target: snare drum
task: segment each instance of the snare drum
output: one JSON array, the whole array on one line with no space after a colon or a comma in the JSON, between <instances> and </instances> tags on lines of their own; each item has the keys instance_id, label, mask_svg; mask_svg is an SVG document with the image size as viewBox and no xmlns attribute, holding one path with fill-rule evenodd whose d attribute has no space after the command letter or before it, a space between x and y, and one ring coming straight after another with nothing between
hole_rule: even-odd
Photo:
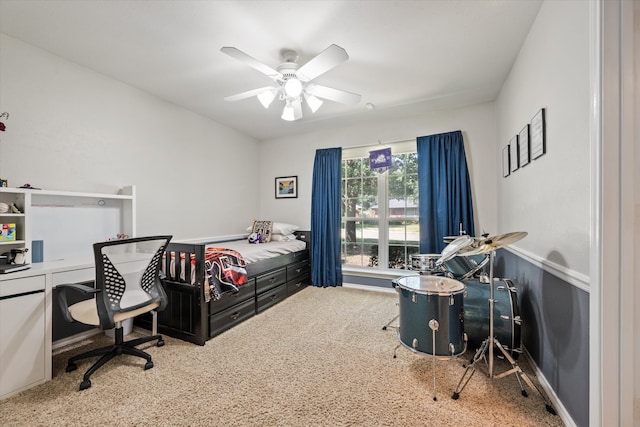
<instances>
[{"instance_id":1,"label":"snare drum","mask_svg":"<svg viewBox=\"0 0 640 427\"><path fill-rule=\"evenodd\" d=\"M395 280L399 294L399 330L398 335L402 344L413 351L444 357L456 356L466 351L466 337L464 333L464 322L463 301L465 287L461 282L441 276L420 275L403 277ZM435 330L435 346L433 344Z\"/></svg>"},{"instance_id":2,"label":"snare drum","mask_svg":"<svg viewBox=\"0 0 640 427\"><path fill-rule=\"evenodd\" d=\"M488 254L477 254L468 256L462 255L458 255L448 260L443 263L445 269L450 275L452 277L458 280L466 280L473 277L477 273L484 268L490 258Z\"/></svg>"},{"instance_id":3,"label":"snare drum","mask_svg":"<svg viewBox=\"0 0 640 427\"><path fill-rule=\"evenodd\" d=\"M411 269L417 271L421 274L433 274L442 273L441 267L436 265L436 261L440 258L440 254L412 254L411 257Z\"/></svg>"},{"instance_id":4,"label":"snare drum","mask_svg":"<svg viewBox=\"0 0 640 427\"><path fill-rule=\"evenodd\" d=\"M506 350L510 352L513 357L521 352L521 322L517 298L517 290L509 279L495 280L494 287L494 336ZM465 331L468 337L468 341L471 348L478 348L484 340L489 337L489 303L490 291L488 283L483 283L478 280L465 280L466 294L464 301Z\"/></svg>"}]
</instances>

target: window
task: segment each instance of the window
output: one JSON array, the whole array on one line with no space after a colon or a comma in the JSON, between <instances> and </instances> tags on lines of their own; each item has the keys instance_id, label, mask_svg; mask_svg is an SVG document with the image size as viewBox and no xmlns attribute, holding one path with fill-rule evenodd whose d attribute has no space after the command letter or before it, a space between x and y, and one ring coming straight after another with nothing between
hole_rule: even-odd
<instances>
[{"instance_id":1,"label":"window","mask_svg":"<svg viewBox=\"0 0 640 427\"><path fill-rule=\"evenodd\" d=\"M348 149L343 150L342 173L342 215L341 232L342 258L344 266L378 269L409 269L411 265L411 255L419 253L419 231L417 157L414 140L411 144L405 144L409 151L399 150L394 146L392 151L407 151L392 154L392 166L388 171L381 173L370 171L368 154L362 150Z\"/></svg>"}]
</instances>

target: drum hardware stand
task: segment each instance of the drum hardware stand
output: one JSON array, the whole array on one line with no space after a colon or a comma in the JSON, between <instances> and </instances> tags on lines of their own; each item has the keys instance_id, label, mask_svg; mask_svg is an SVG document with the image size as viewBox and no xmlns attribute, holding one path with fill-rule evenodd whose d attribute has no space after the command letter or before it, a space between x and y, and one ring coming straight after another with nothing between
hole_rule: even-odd
<instances>
[{"instance_id":1,"label":"drum hardware stand","mask_svg":"<svg viewBox=\"0 0 640 427\"><path fill-rule=\"evenodd\" d=\"M389 321L389 322L382 327L382 330L385 331L389 328L394 329L398 329L398 327L399 326L391 325L395 320L399 318L399 314L395 316Z\"/></svg>"},{"instance_id":2,"label":"drum hardware stand","mask_svg":"<svg viewBox=\"0 0 640 427\"><path fill-rule=\"evenodd\" d=\"M382 330L385 331L389 328L395 329L399 329L398 326L391 326L391 325L395 320L399 318L400 314L398 311L398 314L392 318L389 322L382 327ZM398 286L397 282L395 281L397 279L392 280L392 287L397 290L397 286ZM399 303L396 303L396 306L399 307Z\"/></svg>"},{"instance_id":3,"label":"drum hardware stand","mask_svg":"<svg viewBox=\"0 0 640 427\"><path fill-rule=\"evenodd\" d=\"M432 331L432 353L433 351L432 359L433 381L433 389L434 391L433 396L433 400L437 402L436 387L436 359L435 355L436 351L435 352L436 344L436 333L439 328L439 323L436 319L431 319L428 324Z\"/></svg>"},{"instance_id":4,"label":"drum hardware stand","mask_svg":"<svg viewBox=\"0 0 640 427\"><path fill-rule=\"evenodd\" d=\"M536 386L522 370L517 363L494 336L494 304L495 306L493 271L495 252L493 249L490 253L490 261L489 284L490 288L489 307L489 328L490 332L488 338L484 340L476 352L470 364L466 369L455 390L452 395L452 399L457 400L464 389L472 377L476 370L476 363L482 359L487 363L486 355L487 349L489 353L488 370L488 377L491 379L499 379L511 374L515 374L523 396L529 397L522 383L523 379L532 389L536 390L543 400L547 411L555 416L556 412L540 389ZM494 345L498 348L511 365L512 369L495 376L493 375ZM467 378L467 373L471 370L470 374Z\"/></svg>"}]
</instances>

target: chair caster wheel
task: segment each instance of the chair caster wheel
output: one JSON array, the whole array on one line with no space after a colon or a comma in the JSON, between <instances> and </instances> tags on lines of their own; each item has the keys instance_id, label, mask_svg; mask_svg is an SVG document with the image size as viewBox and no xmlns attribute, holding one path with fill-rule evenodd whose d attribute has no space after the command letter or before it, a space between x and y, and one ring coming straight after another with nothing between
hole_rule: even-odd
<instances>
[{"instance_id":1,"label":"chair caster wheel","mask_svg":"<svg viewBox=\"0 0 640 427\"><path fill-rule=\"evenodd\" d=\"M452 395L452 399L455 400L457 400L459 397L460 396L458 392L454 392Z\"/></svg>"},{"instance_id":2,"label":"chair caster wheel","mask_svg":"<svg viewBox=\"0 0 640 427\"><path fill-rule=\"evenodd\" d=\"M387 330L387 328L388 327L384 326L382 328L383 331Z\"/></svg>"},{"instance_id":3,"label":"chair caster wheel","mask_svg":"<svg viewBox=\"0 0 640 427\"><path fill-rule=\"evenodd\" d=\"M157 345L156 343L157 347L161 347L165 345L165 341L163 339L159 339L161 340L158 340Z\"/></svg>"},{"instance_id":4,"label":"chair caster wheel","mask_svg":"<svg viewBox=\"0 0 640 427\"><path fill-rule=\"evenodd\" d=\"M526 390L522 390L522 396L527 397L528 397L528 394Z\"/></svg>"},{"instance_id":5,"label":"chair caster wheel","mask_svg":"<svg viewBox=\"0 0 640 427\"><path fill-rule=\"evenodd\" d=\"M77 365L74 363L69 363L66 368L65 370L67 373L70 372L77 370Z\"/></svg>"},{"instance_id":6,"label":"chair caster wheel","mask_svg":"<svg viewBox=\"0 0 640 427\"><path fill-rule=\"evenodd\" d=\"M91 387L91 381L89 380L83 380L80 385L79 390L81 391L87 389Z\"/></svg>"},{"instance_id":7,"label":"chair caster wheel","mask_svg":"<svg viewBox=\"0 0 640 427\"><path fill-rule=\"evenodd\" d=\"M145 370L147 370L153 368L154 365L152 361L149 361L145 364L144 369Z\"/></svg>"}]
</instances>

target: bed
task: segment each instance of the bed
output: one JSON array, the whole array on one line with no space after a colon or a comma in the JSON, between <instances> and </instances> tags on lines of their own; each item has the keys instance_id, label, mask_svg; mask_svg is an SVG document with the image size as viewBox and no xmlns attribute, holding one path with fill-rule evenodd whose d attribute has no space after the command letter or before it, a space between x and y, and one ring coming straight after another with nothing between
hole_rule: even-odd
<instances>
[{"instance_id":1,"label":"bed","mask_svg":"<svg viewBox=\"0 0 640 427\"><path fill-rule=\"evenodd\" d=\"M308 231L294 231L295 238L285 241L271 241L267 243L252 244L246 239L218 242L170 242L162 262L163 282L168 298L168 306L158 314L158 332L203 346L206 341L274 305L307 286L310 280L310 267L309 250L310 236ZM229 251L224 258L235 262L234 253L239 254L244 264L236 267L244 268L246 281L238 285L223 283L211 274L210 255L221 250ZM152 323L150 316L142 316L136 319L136 324L149 329Z\"/></svg>"}]
</instances>

